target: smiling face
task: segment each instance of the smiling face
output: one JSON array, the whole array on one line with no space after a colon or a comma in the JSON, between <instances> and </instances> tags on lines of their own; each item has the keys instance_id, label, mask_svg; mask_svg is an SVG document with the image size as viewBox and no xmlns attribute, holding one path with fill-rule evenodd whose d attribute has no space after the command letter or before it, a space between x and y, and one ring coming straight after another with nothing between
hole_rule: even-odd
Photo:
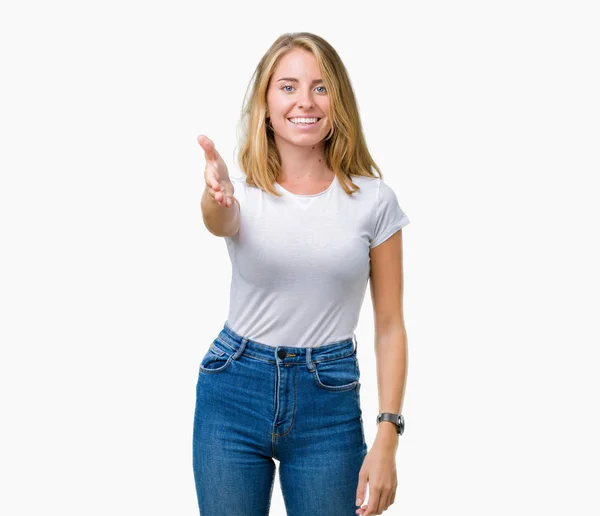
<instances>
[{"instance_id":1,"label":"smiling face","mask_svg":"<svg viewBox=\"0 0 600 516\"><path fill-rule=\"evenodd\" d=\"M270 119L276 138L281 138L292 144L302 146L312 146L325 138L331 126L329 116L329 97L316 59L312 52L302 49L293 49L283 56L273 72L267 93L267 115ZM315 119L319 120L303 120L310 123L294 123L297 117Z\"/></svg>"}]
</instances>

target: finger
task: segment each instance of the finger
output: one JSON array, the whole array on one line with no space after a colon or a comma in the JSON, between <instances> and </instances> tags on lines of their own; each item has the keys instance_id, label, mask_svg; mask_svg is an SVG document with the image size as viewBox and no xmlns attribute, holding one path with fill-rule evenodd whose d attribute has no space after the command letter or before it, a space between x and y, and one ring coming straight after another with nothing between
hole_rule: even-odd
<instances>
[{"instance_id":1,"label":"finger","mask_svg":"<svg viewBox=\"0 0 600 516\"><path fill-rule=\"evenodd\" d=\"M214 161L214 143L207 136L203 135L198 135L197 140L200 145L204 151L205 159L208 161Z\"/></svg>"},{"instance_id":2,"label":"finger","mask_svg":"<svg viewBox=\"0 0 600 516\"><path fill-rule=\"evenodd\" d=\"M211 187L215 192L220 191L222 192L223 190L219 182L215 180L212 179L207 182L207 186Z\"/></svg>"},{"instance_id":3,"label":"finger","mask_svg":"<svg viewBox=\"0 0 600 516\"><path fill-rule=\"evenodd\" d=\"M220 199L218 198L217 193L216 193L210 189L208 189L209 192L212 198L216 203L221 204L222 204Z\"/></svg>"},{"instance_id":4,"label":"finger","mask_svg":"<svg viewBox=\"0 0 600 516\"><path fill-rule=\"evenodd\" d=\"M381 512L383 512L387 510L390 504L389 501L389 497L390 496L385 493L381 497L378 510Z\"/></svg>"},{"instance_id":5,"label":"finger","mask_svg":"<svg viewBox=\"0 0 600 516\"><path fill-rule=\"evenodd\" d=\"M225 195L221 192L215 192L211 187L207 185L206 189L207 189L212 198L218 203L222 205L223 201L222 196Z\"/></svg>"},{"instance_id":6,"label":"finger","mask_svg":"<svg viewBox=\"0 0 600 516\"><path fill-rule=\"evenodd\" d=\"M206 178L205 181L207 186L212 188L214 190L222 190L221 186L218 180L217 179L216 174L212 170L208 170L206 174Z\"/></svg>"},{"instance_id":7,"label":"finger","mask_svg":"<svg viewBox=\"0 0 600 516\"><path fill-rule=\"evenodd\" d=\"M368 503L366 500L363 505L358 508L356 512L357 514L364 515L368 507Z\"/></svg>"},{"instance_id":8,"label":"finger","mask_svg":"<svg viewBox=\"0 0 600 516\"><path fill-rule=\"evenodd\" d=\"M198 135L197 137L197 141L201 147L204 151L205 155L205 159L208 159L208 153L211 151L211 147L212 143L210 139L204 135Z\"/></svg>"},{"instance_id":9,"label":"finger","mask_svg":"<svg viewBox=\"0 0 600 516\"><path fill-rule=\"evenodd\" d=\"M385 501L386 506L385 504L386 510L394 503L395 491L395 489L391 489Z\"/></svg>"},{"instance_id":10,"label":"finger","mask_svg":"<svg viewBox=\"0 0 600 516\"><path fill-rule=\"evenodd\" d=\"M222 196L218 198L220 199L219 204L224 207L230 207L232 203L232 197L225 193L227 192L222 192L221 191ZM216 192L219 193L221 193L220 192Z\"/></svg>"},{"instance_id":11,"label":"finger","mask_svg":"<svg viewBox=\"0 0 600 516\"><path fill-rule=\"evenodd\" d=\"M359 480L356 493L356 505L360 506L360 505L365 499L366 489L368 478L366 475L359 475Z\"/></svg>"},{"instance_id":12,"label":"finger","mask_svg":"<svg viewBox=\"0 0 600 516\"><path fill-rule=\"evenodd\" d=\"M198 135L197 140L198 142L205 152L205 159L208 161L215 161L218 159L219 155L216 149L214 142L204 135Z\"/></svg>"},{"instance_id":13,"label":"finger","mask_svg":"<svg viewBox=\"0 0 600 516\"><path fill-rule=\"evenodd\" d=\"M375 515L380 512L379 505L381 493L380 491L375 490L372 492L370 491L368 506L364 516L371 516Z\"/></svg>"}]
</instances>

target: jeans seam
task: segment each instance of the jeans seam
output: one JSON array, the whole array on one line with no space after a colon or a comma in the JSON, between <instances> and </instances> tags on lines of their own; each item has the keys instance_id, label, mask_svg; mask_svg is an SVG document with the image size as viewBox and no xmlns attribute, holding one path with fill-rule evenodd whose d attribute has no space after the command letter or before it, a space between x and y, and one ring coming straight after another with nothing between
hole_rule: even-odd
<instances>
[{"instance_id":1,"label":"jeans seam","mask_svg":"<svg viewBox=\"0 0 600 516\"><path fill-rule=\"evenodd\" d=\"M217 374L221 373L225 371L231 366L232 358L233 357L229 356L224 364L218 368L215 369L205 368L200 362L199 367L199 371L200 373Z\"/></svg>"},{"instance_id":2,"label":"jeans seam","mask_svg":"<svg viewBox=\"0 0 600 516\"><path fill-rule=\"evenodd\" d=\"M290 433L292 429L294 426L297 407L297 391L296 386L297 368L294 372L294 383L293 387L294 397L294 409L291 422L287 431L283 433L273 433L272 436L275 437L283 437Z\"/></svg>"}]
</instances>

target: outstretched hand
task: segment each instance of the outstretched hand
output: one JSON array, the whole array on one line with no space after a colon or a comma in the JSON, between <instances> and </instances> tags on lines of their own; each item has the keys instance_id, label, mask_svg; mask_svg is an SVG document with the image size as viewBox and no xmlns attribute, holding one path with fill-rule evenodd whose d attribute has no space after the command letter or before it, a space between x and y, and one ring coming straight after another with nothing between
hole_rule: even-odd
<instances>
[{"instance_id":1,"label":"outstretched hand","mask_svg":"<svg viewBox=\"0 0 600 516\"><path fill-rule=\"evenodd\" d=\"M206 163L204 175L207 190L211 196L220 206L227 207L232 207L234 200L234 188L229 176L228 169L224 161L216 149L213 141L204 135L198 135L197 140L204 151Z\"/></svg>"}]
</instances>

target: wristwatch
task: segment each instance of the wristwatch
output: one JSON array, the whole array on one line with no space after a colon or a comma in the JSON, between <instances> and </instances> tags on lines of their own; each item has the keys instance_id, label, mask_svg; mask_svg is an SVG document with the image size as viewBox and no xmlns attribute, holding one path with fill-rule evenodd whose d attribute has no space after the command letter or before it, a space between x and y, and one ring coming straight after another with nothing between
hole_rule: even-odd
<instances>
[{"instance_id":1,"label":"wristwatch","mask_svg":"<svg viewBox=\"0 0 600 516\"><path fill-rule=\"evenodd\" d=\"M402 414L398 414L383 412L385 413L380 413L377 417L377 425L382 421L388 421L394 423L396 426L397 432L399 435L403 435L405 425L404 418Z\"/></svg>"}]
</instances>

